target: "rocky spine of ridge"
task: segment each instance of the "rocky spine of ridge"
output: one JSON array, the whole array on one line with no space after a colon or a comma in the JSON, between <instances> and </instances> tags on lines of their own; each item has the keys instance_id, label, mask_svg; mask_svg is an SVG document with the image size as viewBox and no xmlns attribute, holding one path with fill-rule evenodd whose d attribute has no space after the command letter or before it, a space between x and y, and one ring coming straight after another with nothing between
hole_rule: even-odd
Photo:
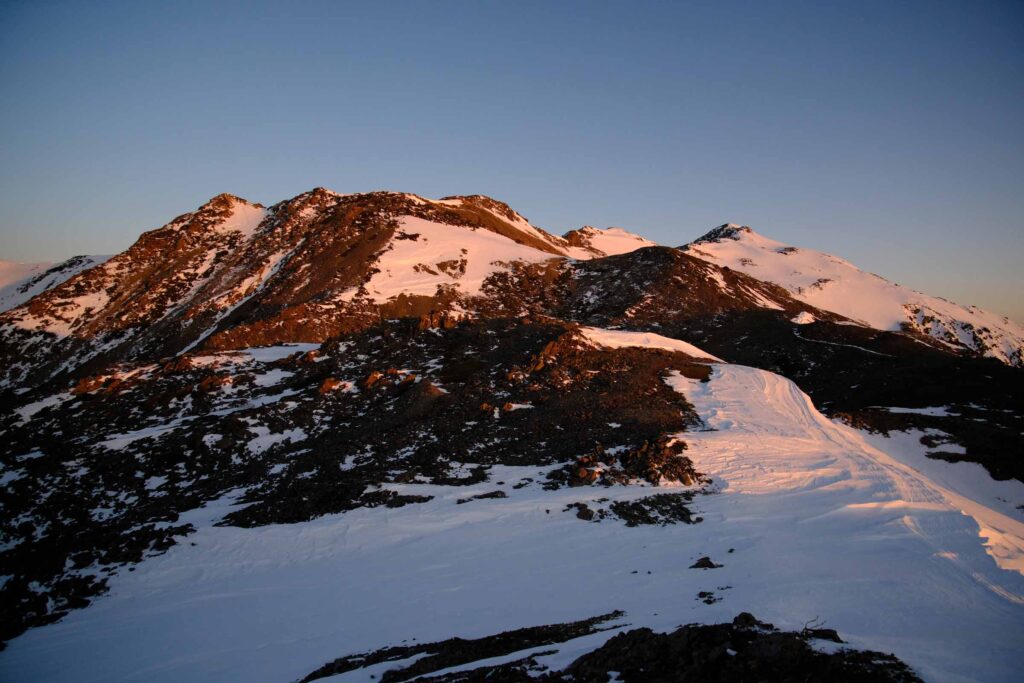
<instances>
[{"instance_id":1,"label":"rocky spine of ridge","mask_svg":"<svg viewBox=\"0 0 1024 683\"><path fill-rule=\"evenodd\" d=\"M748 226L744 226L730 223L726 223L714 228L689 244L697 244L713 242L717 242L724 239L740 240L743 234L748 234L752 233L752 229Z\"/></svg>"},{"instance_id":2,"label":"rocky spine of ridge","mask_svg":"<svg viewBox=\"0 0 1024 683\"><path fill-rule=\"evenodd\" d=\"M54 382L60 387L101 373L111 361L157 362L179 353L297 342L315 343L373 328L390 319L412 318L420 327L449 327L462 318L542 316L589 325L655 332L692 343L724 359L766 369L794 379L826 411L883 428L892 422L869 410L878 405L926 406L949 402L944 388L955 382L959 402L997 411L984 422L954 419L946 428L968 452L963 458L983 462L996 477L1021 476L1021 469L1011 456L1014 430L1002 429L1017 396L1014 372L968 361L960 351L930 337L871 328L797 298L795 292L709 258L702 250L723 240L734 245L757 235L748 228L727 223L687 250L651 246L608 257L581 259L578 247L534 227L505 204L477 195L432 200L391 192L343 196L320 188L265 209L227 194L143 237L130 250L0 317L0 355L5 361L7 387L22 392ZM66 324L71 331L63 337L46 329L45 323ZM798 258L800 250L779 246L779 258ZM587 235L599 237L610 231L587 230Z\"/></svg>"}]
</instances>

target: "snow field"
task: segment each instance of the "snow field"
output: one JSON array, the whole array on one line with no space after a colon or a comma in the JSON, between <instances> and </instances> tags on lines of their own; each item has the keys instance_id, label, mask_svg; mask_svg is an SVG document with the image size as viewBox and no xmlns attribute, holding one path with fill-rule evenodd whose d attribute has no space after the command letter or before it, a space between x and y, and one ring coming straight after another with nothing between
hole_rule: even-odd
<instances>
[{"instance_id":1,"label":"snow field","mask_svg":"<svg viewBox=\"0 0 1024 683\"><path fill-rule=\"evenodd\" d=\"M706 384L671 375L665 380L693 401L708 430L681 434L698 469L711 475L716 493L695 497L692 507L705 521L695 525L626 528L620 521L584 522L564 507L578 501L602 508L597 499L625 500L673 490L640 486L543 491L544 467L493 467L488 481L464 488L409 484L387 486L399 492L435 496L428 502L395 509L361 509L304 523L247 529L211 526L233 506L230 497L187 516L200 530L184 542L113 579L110 593L60 622L17 637L0 660L0 676L49 681L295 680L335 657L402 643L484 636L509 629L586 618L618 609L627 611L621 625L668 631L684 623L726 621L745 610L784 629L798 629L817 616L854 646L896 653L930 681L1013 681L1024 664L1024 576L1008 567L1018 561L1021 526L963 492L953 491L883 452L889 440L873 440L823 417L789 380L757 369L719 364ZM540 661L561 666L617 632L610 631L554 647L560 652ZM508 497L456 504L457 499L502 489ZM724 567L695 571L688 566L705 554ZM698 591L712 591L721 601L708 606L696 599ZM997 522L1005 538L980 537ZM370 680L364 670L336 680Z\"/></svg>"}]
</instances>

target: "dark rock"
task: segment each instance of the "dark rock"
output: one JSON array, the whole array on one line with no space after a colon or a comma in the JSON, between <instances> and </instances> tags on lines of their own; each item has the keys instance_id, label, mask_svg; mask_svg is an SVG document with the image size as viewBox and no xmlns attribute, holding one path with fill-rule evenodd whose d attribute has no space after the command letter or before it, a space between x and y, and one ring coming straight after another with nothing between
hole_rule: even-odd
<instances>
[{"instance_id":1,"label":"dark rock","mask_svg":"<svg viewBox=\"0 0 1024 683\"><path fill-rule=\"evenodd\" d=\"M709 557L705 556L698 559L694 564L690 565L690 569L709 569L720 568L724 565L714 563Z\"/></svg>"},{"instance_id":2,"label":"dark rock","mask_svg":"<svg viewBox=\"0 0 1024 683\"><path fill-rule=\"evenodd\" d=\"M475 500L492 499L503 499L508 497L505 491L497 490L495 491L480 494L466 498L458 499L456 504L464 504Z\"/></svg>"}]
</instances>

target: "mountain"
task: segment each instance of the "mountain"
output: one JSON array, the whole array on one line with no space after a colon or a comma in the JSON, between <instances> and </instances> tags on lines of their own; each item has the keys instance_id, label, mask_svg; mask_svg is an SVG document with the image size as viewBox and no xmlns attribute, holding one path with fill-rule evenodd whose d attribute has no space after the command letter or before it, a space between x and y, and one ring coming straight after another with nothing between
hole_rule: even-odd
<instances>
[{"instance_id":1,"label":"mountain","mask_svg":"<svg viewBox=\"0 0 1024 683\"><path fill-rule=\"evenodd\" d=\"M48 263L25 264L5 261L0 261L0 312L19 306L39 294L58 285L83 271L100 264L107 260L110 256L76 256L58 264Z\"/></svg>"},{"instance_id":2,"label":"mountain","mask_svg":"<svg viewBox=\"0 0 1024 683\"><path fill-rule=\"evenodd\" d=\"M715 258L716 236L681 249L657 245L617 228L550 234L499 201L475 194L434 200L396 191L343 195L319 188L267 207L225 194L141 237L131 247L0 315L0 634L0 680L151 680L610 680L644 680L685 671L700 680L1017 680L1024 620L1024 464L1021 460L1024 370L980 347L955 346L909 327L883 328Z\"/></svg>"},{"instance_id":3,"label":"mountain","mask_svg":"<svg viewBox=\"0 0 1024 683\"><path fill-rule=\"evenodd\" d=\"M599 256L633 238L623 231L592 231L566 240L537 229L504 204L481 196L451 197L433 202L414 195L385 192L344 196L321 188L267 208L225 193L157 230L145 233L131 248L0 317L0 354L6 369L1 380L9 386L39 381L83 367L99 367L108 360L162 357L196 347L225 348L291 341L321 341L339 332L365 328L383 315L417 315L441 308L456 311L471 307L486 279L514 263L534 263L571 255L575 258Z\"/></svg>"},{"instance_id":4,"label":"mountain","mask_svg":"<svg viewBox=\"0 0 1024 683\"><path fill-rule=\"evenodd\" d=\"M575 249L565 250L570 255L578 258L599 257L627 253L643 247L656 246L654 242L616 227L601 229L590 226L585 226L581 228L564 233L563 237L569 245Z\"/></svg>"},{"instance_id":5,"label":"mountain","mask_svg":"<svg viewBox=\"0 0 1024 683\"><path fill-rule=\"evenodd\" d=\"M818 308L837 313L866 326L882 330L897 330L930 338L952 349L994 357L1010 365L1024 366L1024 328L1005 317L996 315L973 306L961 306L944 299L923 294L857 268L843 259L818 251L785 245L756 233L749 227L725 224L683 247L687 252L715 263L782 286L796 298Z\"/></svg>"},{"instance_id":6,"label":"mountain","mask_svg":"<svg viewBox=\"0 0 1024 683\"><path fill-rule=\"evenodd\" d=\"M15 286L37 274L46 270L54 265L52 262L32 263L21 263L9 261L0 261L0 289L5 290L13 285Z\"/></svg>"}]
</instances>

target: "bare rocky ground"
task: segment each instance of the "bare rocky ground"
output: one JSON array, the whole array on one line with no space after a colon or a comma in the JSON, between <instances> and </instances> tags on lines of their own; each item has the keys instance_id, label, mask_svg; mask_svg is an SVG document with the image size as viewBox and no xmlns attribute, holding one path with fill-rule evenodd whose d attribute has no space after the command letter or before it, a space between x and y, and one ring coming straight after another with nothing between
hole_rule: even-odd
<instances>
[{"instance_id":1,"label":"bare rocky ground","mask_svg":"<svg viewBox=\"0 0 1024 683\"><path fill-rule=\"evenodd\" d=\"M615 680L627 683L689 681L736 683L752 681L844 683L885 681L912 683L922 680L896 658L888 654L844 648L839 634L830 629L806 627L798 632L784 632L743 612L730 623L682 626L670 633L656 633L647 628L631 629L607 625L624 616L621 611L577 622L520 629L471 640L456 638L440 642L395 647L340 658L313 671L300 681L306 683L384 663L396 662L380 676L381 683L397 683L413 680L443 683L495 681L513 683L535 681L577 681L599 683ZM622 629L605 643L571 662L564 670L552 671L537 659L552 652L542 646L558 644L611 628ZM499 664L479 665L492 657L510 660ZM823 642L840 645L826 652L818 645Z\"/></svg>"}]
</instances>

